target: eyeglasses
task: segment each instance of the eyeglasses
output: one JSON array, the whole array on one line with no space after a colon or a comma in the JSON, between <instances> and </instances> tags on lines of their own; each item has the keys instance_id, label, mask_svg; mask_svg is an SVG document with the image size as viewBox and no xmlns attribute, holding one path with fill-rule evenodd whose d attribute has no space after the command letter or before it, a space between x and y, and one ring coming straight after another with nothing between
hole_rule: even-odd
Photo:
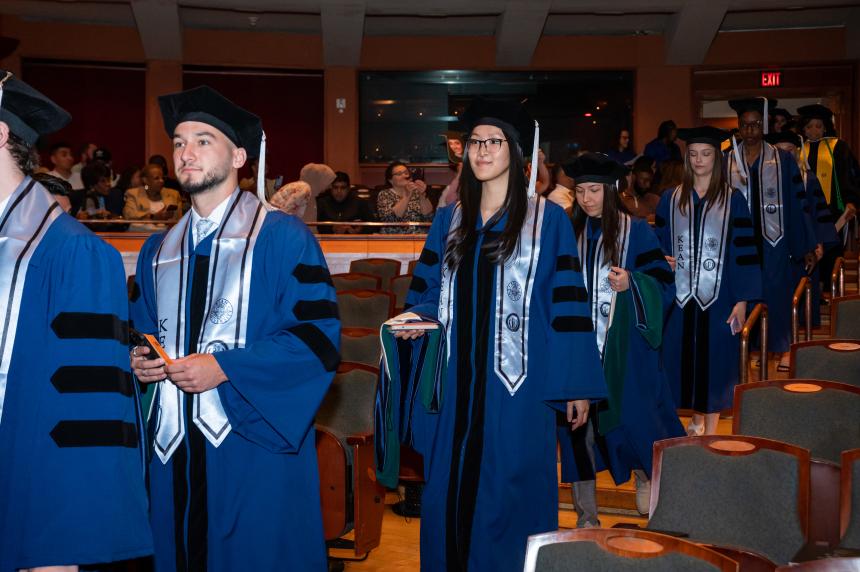
<instances>
[{"instance_id":1,"label":"eyeglasses","mask_svg":"<svg viewBox=\"0 0 860 572\"><path fill-rule=\"evenodd\" d=\"M498 153L501 149L503 143L507 141L506 139L492 138L482 140L471 138L466 140L466 144L469 152L479 153L481 147L484 147L489 153L494 154Z\"/></svg>"},{"instance_id":2,"label":"eyeglasses","mask_svg":"<svg viewBox=\"0 0 860 572\"><path fill-rule=\"evenodd\" d=\"M760 128L764 125L762 121L755 121L751 122L743 122L739 124L740 129L753 129Z\"/></svg>"}]
</instances>

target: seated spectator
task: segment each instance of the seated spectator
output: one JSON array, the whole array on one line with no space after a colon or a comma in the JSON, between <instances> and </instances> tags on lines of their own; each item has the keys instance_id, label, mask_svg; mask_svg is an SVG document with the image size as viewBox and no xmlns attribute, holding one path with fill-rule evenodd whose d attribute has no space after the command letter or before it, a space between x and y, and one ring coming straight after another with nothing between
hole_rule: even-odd
<instances>
[{"instance_id":1,"label":"seated spectator","mask_svg":"<svg viewBox=\"0 0 860 572\"><path fill-rule=\"evenodd\" d=\"M661 123L658 129L657 137L646 145L643 154L655 160L658 169L663 162L672 159L682 160L680 148L676 142L677 136L677 127L673 120L668 120Z\"/></svg>"},{"instance_id":2,"label":"seated spectator","mask_svg":"<svg viewBox=\"0 0 860 572\"><path fill-rule=\"evenodd\" d=\"M143 187L142 176L142 169L138 166L129 166L120 175L115 185L115 187L125 192L132 188Z\"/></svg>"},{"instance_id":3,"label":"seated spectator","mask_svg":"<svg viewBox=\"0 0 860 572\"><path fill-rule=\"evenodd\" d=\"M165 220L178 219L182 213L180 197L178 191L164 187L163 172L161 166L152 164L146 167L143 171L142 178L142 186L129 189L125 194L125 201L122 216L127 219L138 220L148 219L155 220Z\"/></svg>"},{"instance_id":4,"label":"seated spectator","mask_svg":"<svg viewBox=\"0 0 860 572\"><path fill-rule=\"evenodd\" d=\"M357 197L356 193L350 189L350 180L348 174L341 172L336 172L336 176L328 192L323 194L317 198L317 215L319 221L369 222L373 219L367 202ZM317 228L319 233L330 234L355 234L372 232L372 228L344 224L342 225L321 225Z\"/></svg>"},{"instance_id":5,"label":"seated spectator","mask_svg":"<svg viewBox=\"0 0 860 572\"><path fill-rule=\"evenodd\" d=\"M252 173L251 177L240 179L239 186L242 191L246 191L256 193L259 161L258 157L250 161L250 168ZM265 181L265 192L267 198L271 198L279 186L280 181L273 179L267 177ZM268 168L268 162L266 166Z\"/></svg>"},{"instance_id":6,"label":"seated spectator","mask_svg":"<svg viewBox=\"0 0 860 572\"><path fill-rule=\"evenodd\" d=\"M634 162L629 185L621 194L622 203L633 216L646 219L655 214L661 195L651 192L654 173L652 169L653 160L644 156Z\"/></svg>"},{"instance_id":7,"label":"seated spectator","mask_svg":"<svg viewBox=\"0 0 860 572\"><path fill-rule=\"evenodd\" d=\"M622 164L627 164L636 158L636 154L632 146L630 132L628 129L624 128L617 133L609 149L607 150L606 155L615 161Z\"/></svg>"},{"instance_id":8,"label":"seated spectator","mask_svg":"<svg viewBox=\"0 0 860 572\"><path fill-rule=\"evenodd\" d=\"M150 157L147 164L151 164L160 166L164 175L164 187L180 191L182 190L179 182L175 179L169 176L170 171L169 171L166 158L162 155L155 154Z\"/></svg>"},{"instance_id":9,"label":"seated spectator","mask_svg":"<svg viewBox=\"0 0 860 572\"><path fill-rule=\"evenodd\" d=\"M52 195L54 199L66 213L71 212L71 205L70 196L72 192L72 187L68 182L58 177L53 176L46 173L37 173L32 175L32 178L39 183Z\"/></svg>"},{"instance_id":10,"label":"seated spectator","mask_svg":"<svg viewBox=\"0 0 860 572\"><path fill-rule=\"evenodd\" d=\"M311 199L302 217L307 222L312 222L317 220L316 199L322 192L330 187L335 178L335 171L325 164L308 163L302 168L299 179L309 185L311 194Z\"/></svg>"},{"instance_id":11,"label":"seated spectator","mask_svg":"<svg viewBox=\"0 0 860 572\"><path fill-rule=\"evenodd\" d=\"M93 161L82 170L82 180L85 186L85 196L82 208L76 213L79 219L108 218L121 217L124 205L124 195L122 191L111 186L111 172L107 165L99 161Z\"/></svg>"},{"instance_id":12,"label":"seated spectator","mask_svg":"<svg viewBox=\"0 0 860 572\"><path fill-rule=\"evenodd\" d=\"M111 152L107 148L100 147L93 152L93 162L100 162L105 164L110 171L111 186L115 186L118 180L119 175L113 171L112 158Z\"/></svg>"},{"instance_id":13,"label":"seated spectator","mask_svg":"<svg viewBox=\"0 0 860 572\"><path fill-rule=\"evenodd\" d=\"M286 184L273 194L269 201L271 205L288 214L301 218L305 215L308 206L311 201L311 188L309 184L303 181L295 181Z\"/></svg>"},{"instance_id":14,"label":"seated spectator","mask_svg":"<svg viewBox=\"0 0 860 572\"><path fill-rule=\"evenodd\" d=\"M79 161L72 168L72 175L69 182L72 186L72 189L82 189L83 185L81 177L81 172L84 166L93 160L93 154L98 147L98 145L94 143L86 143L79 148Z\"/></svg>"},{"instance_id":15,"label":"seated spectator","mask_svg":"<svg viewBox=\"0 0 860 572\"><path fill-rule=\"evenodd\" d=\"M434 210L433 206L426 194L427 184L420 180L412 182L410 170L406 164L397 161L390 163L385 172L385 178L390 187L380 191L377 197L377 215L379 220L383 222L428 222L432 221ZM388 226L380 228L379 232L386 234L406 234L425 233L429 230L425 227L409 226Z\"/></svg>"},{"instance_id":16,"label":"seated spectator","mask_svg":"<svg viewBox=\"0 0 860 572\"><path fill-rule=\"evenodd\" d=\"M565 174L561 164L556 164L552 169L550 173L552 183L550 191L546 194L546 198L562 207L569 215L572 211L574 202L574 195L573 190L575 186L574 180Z\"/></svg>"},{"instance_id":17,"label":"seated spectator","mask_svg":"<svg viewBox=\"0 0 860 572\"><path fill-rule=\"evenodd\" d=\"M52 170L47 173L53 176L57 177L71 184L72 174L72 168L74 164L74 157L72 153L71 148L68 143L60 142L51 146L49 153L49 159L52 165Z\"/></svg>"}]
</instances>

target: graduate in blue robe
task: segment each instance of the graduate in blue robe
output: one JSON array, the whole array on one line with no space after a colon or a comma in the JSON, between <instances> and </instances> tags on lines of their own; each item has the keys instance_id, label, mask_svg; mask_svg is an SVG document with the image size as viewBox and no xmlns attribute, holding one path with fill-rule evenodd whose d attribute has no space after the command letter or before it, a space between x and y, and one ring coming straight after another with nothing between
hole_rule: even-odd
<instances>
[{"instance_id":1,"label":"graduate in blue robe","mask_svg":"<svg viewBox=\"0 0 860 572\"><path fill-rule=\"evenodd\" d=\"M258 118L237 108L207 87L161 99L165 123L178 146L174 158L181 184L192 191L193 208L169 233L152 236L141 249L136 276L137 290L131 313L137 330L159 336L166 351L178 358L164 368L159 360L132 361L141 382L160 381L149 421L154 449L149 469L156 570L326 570L313 418L338 366L339 323L334 289L319 245L300 219L267 209L252 193L238 191L235 165L220 186L198 190L194 166L204 165L210 147L255 152L261 136ZM215 367L219 383L202 391L193 377L194 367ZM216 196L221 202L207 213L201 207L204 198ZM165 301L185 312L177 317L164 309ZM205 146L196 145L196 133L208 132ZM174 265L178 252L184 262Z\"/></svg>"},{"instance_id":2,"label":"graduate in blue robe","mask_svg":"<svg viewBox=\"0 0 860 572\"><path fill-rule=\"evenodd\" d=\"M671 306L675 294L674 277L657 239L647 222L630 216L619 197L616 182L626 175L626 169L603 155L587 153L564 167L566 174L577 182L573 218L580 258L585 261L584 275L592 317L596 325L596 343L602 359L610 398L599 403L589 425L572 432L568 424L561 423L558 431L562 464L562 482L574 483L574 501L580 517L578 525L598 525L595 480L597 471L608 467L617 485L628 482L632 471L636 471L637 505L642 514L648 511L653 442L663 439L684 436L684 431L675 411L673 398L660 361L664 312ZM603 232L607 226L617 229L607 239ZM606 240L612 241L615 247L607 250Z\"/></svg>"},{"instance_id":3,"label":"graduate in blue robe","mask_svg":"<svg viewBox=\"0 0 860 572\"><path fill-rule=\"evenodd\" d=\"M534 176L526 188L520 144L533 142L534 124L521 107L478 101L466 112L468 157L460 179L460 202L438 210L414 274L407 300L408 312L436 319L447 325L449 354L439 413L417 412L413 419L413 444L423 456L426 482L421 505L421 570L521 571L528 534L557 530L556 411L568 411L568 422L585 423L587 400L604 397L605 389L570 222L561 208L534 195ZM482 221L482 199L501 198L505 199ZM517 253L507 258L499 252L503 239L516 239ZM452 280L450 255L460 257ZM509 220L521 220L505 232ZM499 260L507 260L503 275Z\"/></svg>"},{"instance_id":4,"label":"graduate in blue robe","mask_svg":"<svg viewBox=\"0 0 860 572\"><path fill-rule=\"evenodd\" d=\"M768 307L769 330L768 351L782 355L779 365L780 370L788 370L788 352L791 340L791 307L792 295L797 283L793 264L800 264L810 268L815 262L815 234L797 161L786 152L777 149L763 140L767 118L764 114L764 98L730 100L730 105L737 112L742 143L726 151L726 174L731 187L740 191L746 199L752 219L757 250L762 261L763 283L768 286L762 291ZM769 99L768 106L772 109L777 103Z\"/></svg>"},{"instance_id":5,"label":"graduate in blue robe","mask_svg":"<svg viewBox=\"0 0 860 572\"><path fill-rule=\"evenodd\" d=\"M3 311L0 351L0 572L49 566L84 566L136 558L153 553L144 482L145 467L138 398L128 365L128 307L123 266L118 252L66 214L44 187L27 175L27 159L39 135L52 132L69 122L68 114L30 87L1 71L0 131L10 134L0 151L0 181L18 181L10 188L0 188L0 298Z\"/></svg>"},{"instance_id":6,"label":"graduate in blue robe","mask_svg":"<svg viewBox=\"0 0 860 572\"><path fill-rule=\"evenodd\" d=\"M762 295L762 273L753 230L753 222L742 194L727 187L721 164L720 143L730 136L728 132L707 127L679 130L679 136L688 142L684 180L696 185L689 189L686 183L662 195L655 218L655 231L675 270L676 296L664 329L663 350L664 365L678 408L694 409L694 415L687 429L690 434L715 433L720 411L731 407L734 387L739 378L739 330L752 306Z\"/></svg>"},{"instance_id":7,"label":"graduate in blue robe","mask_svg":"<svg viewBox=\"0 0 860 572\"><path fill-rule=\"evenodd\" d=\"M798 161L799 176L806 193L805 198L812 221L816 244L816 257L819 261L810 271L803 262L794 262L793 267L795 285L806 275L811 283L811 308L813 327L820 327L821 277L821 258L826 250L840 241L835 228L836 219L829 206L816 173L804 161L801 155L802 143L800 136L793 132L787 130L779 133L769 134L766 138L769 143L788 153ZM805 313L800 311L800 322L805 325Z\"/></svg>"}]
</instances>

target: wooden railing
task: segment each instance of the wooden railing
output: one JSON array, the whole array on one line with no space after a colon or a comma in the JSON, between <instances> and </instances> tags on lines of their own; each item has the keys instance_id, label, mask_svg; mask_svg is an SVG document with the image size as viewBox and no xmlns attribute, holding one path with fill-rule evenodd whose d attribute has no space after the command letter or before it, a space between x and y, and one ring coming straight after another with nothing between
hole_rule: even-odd
<instances>
[{"instance_id":1,"label":"wooden railing","mask_svg":"<svg viewBox=\"0 0 860 572\"><path fill-rule=\"evenodd\" d=\"M803 277L799 282L793 294L791 319L792 329L792 343L796 343L800 341L799 336L799 309L801 298L804 302L805 334L804 337L806 342L812 340L812 325L811 321L812 307L812 281L807 277Z\"/></svg>"},{"instance_id":2,"label":"wooden railing","mask_svg":"<svg viewBox=\"0 0 860 572\"><path fill-rule=\"evenodd\" d=\"M749 379L749 339L753 328L760 319L761 321L760 349L761 355L760 380L764 381L768 379L768 366L767 353L768 327L767 306L763 303L758 303L747 317L741 332L739 365L740 369L740 383L748 383Z\"/></svg>"}]
</instances>

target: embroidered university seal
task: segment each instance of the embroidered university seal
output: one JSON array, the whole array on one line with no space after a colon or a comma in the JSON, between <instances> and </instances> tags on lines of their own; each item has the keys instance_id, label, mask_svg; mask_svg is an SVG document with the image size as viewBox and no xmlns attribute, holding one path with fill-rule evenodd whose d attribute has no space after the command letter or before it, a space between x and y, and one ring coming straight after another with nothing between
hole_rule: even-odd
<instances>
[{"instance_id":1,"label":"embroidered university seal","mask_svg":"<svg viewBox=\"0 0 860 572\"><path fill-rule=\"evenodd\" d=\"M210 311L210 321L214 324L223 324L229 321L233 314L233 306L226 298L220 298L215 301Z\"/></svg>"},{"instance_id":2,"label":"embroidered university seal","mask_svg":"<svg viewBox=\"0 0 860 572\"><path fill-rule=\"evenodd\" d=\"M705 244L705 248L709 251L714 251L718 248L719 244L719 242L716 238L712 237L710 237L706 239Z\"/></svg>"},{"instance_id":3,"label":"embroidered university seal","mask_svg":"<svg viewBox=\"0 0 860 572\"><path fill-rule=\"evenodd\" d=\"M605 302L601 304L599 309L600 313L603 317L608 317L611 309L610 303L606 302Z\"/></svg>"},{"instance_id":4,"label":"embroidered university seal","mask_svg":"<svg viewBox=\"0 0 860 572\"><path fill-rule=\"evenodd\" d=\"M511 300L515 302L520 300L522 295L522 288L520 284L516 281L512 281L507 284L506 291L508 296Z\"/></svg>"},{"instance_id":5,"label":"embroidered university seal","mask_svg":"<svg viewBox=\"0 0 860 572\"><path fill-rule=\"evenodd\" d=\"M510 313L507 317L505 321L508 329L513 332L517 332L520 327L520 319L518 315L514 313Z\"/></svg>"},{"instance_id":6,"label":"embroidered university seal","mask_svg":"<svg viewBox=\"0 0 860 572\"><path fill-rule=\"evenodd\" d=\"M224 351L228 349L227 345L223 341L217 340L208 343L203 353L212 354Z\"/></svg>"}]
</instances>

